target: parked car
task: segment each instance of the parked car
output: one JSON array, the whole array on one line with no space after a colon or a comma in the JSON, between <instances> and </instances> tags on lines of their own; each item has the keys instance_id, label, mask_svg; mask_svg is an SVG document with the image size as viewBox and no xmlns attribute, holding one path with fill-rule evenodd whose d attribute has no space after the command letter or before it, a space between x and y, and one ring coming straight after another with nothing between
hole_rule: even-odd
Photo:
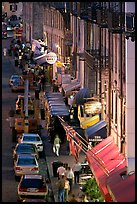
<instances>
[{"instance_id":1,"label":"parked car","mask_svg":"<svg viewBox=\"0 0 137 204\"><path fill-rule=\"evenodd\" d=\"M12 85L11 87L11 91L14 92L24 92L25 88L24 81L23 82L20 78L19 80L15 80Z\"/></svg>"},{"instance_id":2,"label":"parked car","mask_svg":"<svg viewBox=\"0 0 137 204\"><path fill-rule=\"evenodd\" d=\"M14 160L16 160L18 155L23 154L30 154L36 156L37 159L39 159L39 154L35 145L33 144L19 143L21 144L17 143L15 147L13 149L13 155L12 155Z\"/></svg>"},{"instance_id":3,"label":"parked car","mask_svg":"<svg viewBox=\"0 0 137 204\"><path fill-rule=\"evenodd\" d=\"M30 174L32 175L22 175L19 183L18 186L17 190L18 200L21 201L27 198L36 199L46 199L46 197L48 193L48 187L45 181L43 176L39 174L34 175Z\"/></svg>"},{"instance_id":4,"label":"parked car","mask_svg":"<svg viewBox=\"0 0 137 204\"><path fill-rule=\"evenodd\" d=\"M21 154L23 155L18 155L17 158L17 160L14 160L14 171L16 180L18 177L19 179L21 175L28 174L38 174L39 172L39 165L37 160L35 156L33 155L29 155Z\"/></svg>"},{"instance_id":5,"label":"parked car","mask_svg":"<svg viewBox=\"0 0 137 204\"><path fill-rule=\"evenodd\" d=\"M40 136L38 135L40 134L30 133L24 133L19 137L18 141L19 143L34 144L37 148L38 152L41 153L43 152L43 142Z\"/></svg>"},{"instance_id":6,"label":"parked car","mask_svg":"<svg viewBox=\"0 0 137 204\"><path fill-rule=\"evenodd\" d=\"M22 80L22 77L20 75L14 74L12 75L11 76L9 80L9 86L11 87L15 81L18 81L19 79Z\"/></svg>"}]
</instances>

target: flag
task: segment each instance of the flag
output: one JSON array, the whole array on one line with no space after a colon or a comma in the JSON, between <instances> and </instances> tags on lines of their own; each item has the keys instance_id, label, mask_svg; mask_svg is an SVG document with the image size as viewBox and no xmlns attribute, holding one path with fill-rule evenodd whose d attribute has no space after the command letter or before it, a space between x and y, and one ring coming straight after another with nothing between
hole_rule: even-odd
<instances>
[{"instance_id":1,"label":"flag","mask_svg":"<svg viewBox=\"0 0 137 204\"><path fill-rule=\"evenodd\" d=\"M32 51L33 51L35 55L39 55L42 54L41 51L41 46L39 42L40 41L34 40L32 40Z\"/></svg>"}]
</instances>

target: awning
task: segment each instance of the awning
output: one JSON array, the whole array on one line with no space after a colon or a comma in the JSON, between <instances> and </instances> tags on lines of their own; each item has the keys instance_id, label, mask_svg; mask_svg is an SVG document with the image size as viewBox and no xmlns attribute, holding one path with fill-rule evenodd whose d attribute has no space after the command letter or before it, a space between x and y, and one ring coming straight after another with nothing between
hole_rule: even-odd
<instances>
[{"instance_id":1,"label":"awning","mask_svg":"<svg viewBox=\"0 0 137 204\"><path fill-rule=\"evenodd\" d=\"M99 120L99 115L94 115L96 116L90 117L87 119L81 122L81 124L80 124L83 129L86 129L94 125L98 122L99 122L100 118Z\"/></svg>"},{"instance_id":2,"label":"awning","mask_svg":"<svg viewBox=\"0 0 137 204\"><path fill-rule=\"evenodd\" d=\"M114 174L109 178L108 177L107 183L107 187L110 194L114 202L135 202L135 173L134 173L130 175L126 175L122 177L121 174L123 172L119 171L118 172ZM125 169L126 171L126 168Z\"/></svg>"},{"instance_id":3,"label":"awning","mask_svg":"<svg viewBox=\"0 0 137 204\"><path fill-rule=\"evenodd\" d=\"M51 115L56 116L67 116L69 115L69 111L68 108L65 103L62 95L59 91L59 93L54 92L56 93L48 93L47 92L46 97L48 104L49 110L51 114Z\"/></svg>"},{"instance_id":4,"label":"awning","mask_svg":"<svg viewBox=\"0 0 137 204\"><path fill-rule=\"evenodd\" d=\"M38 55L40 56L36 57L33 59L37 64L42 65L49 65L46 60L46 55L48 54L41 54L43 55Z\"/></svg>"},{"instance_id":5,"label":"awning","mask_svg":"<svg viewBox=\"0 0 137 204\"><path fill-rule=\"evenodd\" d=\"M74 98L74 103L76 103L78 105L83 105L85 103L86 99L84 98L90 98L90 92L88 88L83 88L79 90L78 93L77 92Z\"/></svg>"},{"instance_id":6,"label":"awning","mask_svg":"<svg viewBox=\"0 0 137 204\"><path fill-rule=\"evenodd\" d=\"M80 82L75 80L76 81L71 81L71 83L69 84L63 84L62 87L64 91L66 96L70 94L71 92L80 88L81 87Z\"/></svg>"},{"instance_id":7,"label":"awning","mask_svg":"<svg viewBox=\"0 0 137 204\"><path fill-rule=\"evenodd\" d=\"M92 126L86 129L85 133L85 137L86 136L88 140L93 141L102 141L103 138L104 140L107 136L107 125L105 121L103 120L102 120L98 122Z\"/></svg>"},{"instance_id":8,"label":"awning","mask_svg":"<svg viewBox=\"0 0 137 204\"><path fill-rule=\"evenodd\" d=\"M110 136L108 137L98 144L93 148L87 151L87 159L92 172L93 173L101 192L106 202L111 202L112 200L112 198L107 188L107 182L108 178L109 178L121 169L121 171L125 171L125 168L127 164L126 160L122 154L120 154L118 147L114 142L112 136Z\"/></svg>"}]
</instances>

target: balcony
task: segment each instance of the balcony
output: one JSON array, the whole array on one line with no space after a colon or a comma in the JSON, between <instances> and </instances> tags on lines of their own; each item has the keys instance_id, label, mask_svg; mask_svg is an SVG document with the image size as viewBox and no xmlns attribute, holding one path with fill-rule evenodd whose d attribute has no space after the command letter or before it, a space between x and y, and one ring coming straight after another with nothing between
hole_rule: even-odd
<instances>
[{"instance_id":1,"label":"balcony","mask_svg":"<svg viewBox=\"0 0 137 204\"><path fill-rule=\"evenodd\" d=\"M118 33L121 34L125 32L125 13L115 12L111 12L107 11L107 18L108 26L109 30L113 33L112 34Z\"/></svg>"},{"instance_id":2,"label":"balcony","mask_svg":"<svg viewBox=\"0 0 137 204\"><path fill-rule=\"evenodd\" d=\"M108 28L107 15L107 11L105 10L97 10L97 25L98 23L99 27L104 28Z\"/></svg>"},{"instance_id":3,"label":"balcony","mask_svg":"<svg viewBox=\"0 0 137 204\"><path fill-rule=\"evenodd\" d=\"M85 62L94 70L104 69L108 69L109 65L108 57L107 55L103 55L101 52L101 55L99 49L89 49L91 50L86 50L84 51L84 55L83 57Z\"/></svg>"}]
</instances>

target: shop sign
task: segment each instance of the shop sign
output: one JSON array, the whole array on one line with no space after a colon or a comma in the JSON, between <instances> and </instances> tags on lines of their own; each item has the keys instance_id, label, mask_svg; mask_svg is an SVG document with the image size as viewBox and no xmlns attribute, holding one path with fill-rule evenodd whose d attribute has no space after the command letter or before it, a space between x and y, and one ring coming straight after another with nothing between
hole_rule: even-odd
<instances>
[{"instance_id":1,"label":"shop sign","mask_svg":"<svg viewBox=\"0 0 137 204\"><path fill-rule=\"evenodd\" d=\"M73 42L73 33L72 35L71 31L66 31L64 38L64 44L68 46L72 46Z\"/></svg>"},{"instance_id":2,"label":"shop sign","mask_svg":"<svg viewBox=\"0 0 137 204\"><path fill-rule=\"evenodd\" d=\"M101 136L94 136L94 138L89 138L89 142L93 142L102 141L103 140Z\"/></svg>"},{"instance_id":3,"label":"shop sign","mask_svg":"<svg viewBox=\"0 0 137 204\"><path fill-rule=\"evenodd\" d=\"M84 110L86 114L97 114L101 113L102 108L102 104L100 102L96 101L91 101L84 104Z\"/></svg>"},{"instance_id":4,"label":"shop sign","mask_svg":"<svg viewBox=\"0 0 137 204\"><path fill-rule=\"evenodd\" d=\"M59 61L56 62L56 67L62 67L63 65L63 63Z\"/></svg>"},{"instance_id":5,"label":"shop sign","mask_svg":"<svg viewBox=\"0 0 137 204\"><path fill-rule=\"evenodd\" d=\"M50 52L46 55L46 59L47 63L52 64L54 64L57 60L57 56L54 52Z\"/></svg>"}]
</instances>

